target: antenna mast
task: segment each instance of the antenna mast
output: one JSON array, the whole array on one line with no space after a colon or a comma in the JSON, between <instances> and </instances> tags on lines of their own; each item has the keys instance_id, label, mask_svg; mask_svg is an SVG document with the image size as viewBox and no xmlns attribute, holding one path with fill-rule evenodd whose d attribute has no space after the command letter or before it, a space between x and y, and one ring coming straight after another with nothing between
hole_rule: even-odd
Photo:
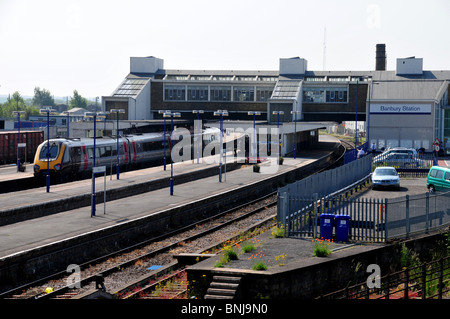
<instances>
[{"instance_id":1,"label":"antenna mast","mask_svg":"<svg viewBox=\"0 0 450 319\"><path fill-rule=\"evenodd\" d=\"M326 26L324 29L324 33L323 50L323 71L327 70L326 69Z\"/></svg>"}]
</instances>

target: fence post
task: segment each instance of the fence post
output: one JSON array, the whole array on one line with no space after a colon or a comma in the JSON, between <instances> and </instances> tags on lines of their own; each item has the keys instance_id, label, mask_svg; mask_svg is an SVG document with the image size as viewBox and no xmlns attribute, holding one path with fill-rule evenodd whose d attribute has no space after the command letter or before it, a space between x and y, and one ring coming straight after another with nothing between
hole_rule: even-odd
<instances>
[{"instance_id":1,"label":"fence post","mask_svg":"<svg viewBox=\"0 0 450 319\"><path fill-rule=\"evenodd\" d=\"M319 215L317 202L318 198L318 193L314 193L313 196L313 207L314 215L313 232L313 238L316 238L317 236L317 228Z\"/></svg>"},{"instance_id":2,"label":"fence post","mask_svg":"<svg viewBox=\"0 0 450 319\"><path fill-rule=\"evenodd\" d=\"M442 257L439 261L439 280L438 293L439 291L438 299L442 299L443 289L443 259Z\"/></svg>"},{"instance_id":3,"label":"fence post","mask_svg":"<svg viewBox=\"0 0 450 319\"><path fill-rule=\"evenodd\" d=\"M283 226L286 225L286 219L287 213L286 208L287 196L287 192L283 192L283 193L278 192L278 198L277 203L278 201L277 210L277 215L278 223L281 223Z\"/></svg>"},{"instance_id":4,"label":"fence post","mask_svg":"<svg viewBox=\"0 0 450 319\"><path fill-rule=\"evenodd\" d=\"M422 266L422 289L421 287L422 293L422 299L426 299L426 268L426 264L425 262Z\"/></svg>"},{"instance_id":5,"label":"fence post","mask_svg":"<svg viewBox=\"0 0 450 319\"><path fill-rule=\"evenodd\" d=\"M429 192L427 192L426 195L426 224L425 226L427 235L429 232Z\"/></svg>"},{"instance_id":6,"label":"fence post","mask_svg":"<svg viewBox=\"0 0 450 319\"><path fill-rule=\"evenodd\" d=\"M388 238L388 207L389 207L388 203L388 199L386 197L384 200L384 238L385 242L387 242Z\"/></svg>"},{"instance_id":7,"label":"fence post","mask_svg":"<svg viewBox=\"0 0 450 319\"><path fill-rule=\"evenodd\" d=\"M409 195L406 195L406 214L405 218L406 226L406 235L407 239L409 237L410 229L410 222L409 215L410 217L409 206Z\"/></svg>"}]
</instances>

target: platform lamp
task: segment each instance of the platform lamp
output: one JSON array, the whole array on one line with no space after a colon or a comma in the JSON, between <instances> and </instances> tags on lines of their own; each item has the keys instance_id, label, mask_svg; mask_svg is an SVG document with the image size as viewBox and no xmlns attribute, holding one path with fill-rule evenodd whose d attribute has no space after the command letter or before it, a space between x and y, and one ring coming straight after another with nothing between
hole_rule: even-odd
<instances>
[{"instance_id":1,"label":"platform lamp","mask_svg":"<svg viewBox=\"0 0 450 319\"><path fill-rule=\"evenodd\" d=\"M66 128L67 126L66 130L67 130L66 134L66 138L69 138L69 128L70 116L70 112L68 111L64 111L61 113L67 115L66 122Z\"/></svg>"},{"instance_id":2,"label":"platform lamp","mask_svg":"<svg viewBox=\"0 0 450 319\"><path fill-rule=\"evenodd\" d=\"M202 130L202 126L200 125L199 130L199 131L197 134L197 164L199 164L199 151L200 147L198 143L202 140L202 133L201 135ZM197 120L199 124L200 124L200 114L204 114L204 111L202 110L193 110L192 112L193 114L197 114Z\"/></svg>"},{"instance_id":3,"label":"platform lamp","mask_svg":"<svg viewBox=\"0 0 450 319\"><path fill-rule=\"evenodd\" d=\"M222 182L222 152L223 144L222 140L223 136L223 118L224 116L228 116L228 111L226 110L219 110L214 112L214 116L220 116L220 140L219 144L220 146L220 150L219 173L219 182Z\"/></svg>"},{"instance_id":4,"label":"platform lamp","mask_svg":"<svg viewBox=\"0 0 450 319\"><path fill-rule=\"evenodd\" d=\"M20 170L20 145L19 147L20 141L20 129L21 125L20 118L21 114L25 114L25 111L13 111L12 113L15 115L17 115L18 121L18 131L17 156L17 172L21 171Z\"/></svg>"},{"instance_id":5,"label":"platform lamp","mask_svg":"<svg viewBox=\"0 0 450 319\"><path fill-rule=\"evenodd\" d=\"M248 111L248 115L253 115L253 134L254 132L252 143L252 155L253 157L257 157L257 153L255 156L255 147L254 142L257 140L256 135L256 115L260 116L261 114L261 112L257 111Z\"/></svg>"},{"instance_id":6,"label":"platform lamp","mask_svg":"<svg viewBox=\"0 0 450 319\"><path fill-rule=\"evenodd\" d=\"M117 149L116 153L117 157L116 162L116 177L118 181L119 179L120 171L119 169L120 165L119 146L119 113L125 113L125 110L123 109L111 109L110 112L112 113L116 113L116 120L117 124L116 131Z\"/></svg>"},{"instance_id":7,"label":"platform lamp","mask_svg":"<svg viewBox=\"0 0 450 319\"><path fill-rule=\"evenodd\" d=\"M164 115L166 113L170 113L170 111L166 110L165 111L161 110L159 110L158 113L163 115L164 120L164 154L163 161L164 171L166 171L166 138L166 117Z\"/></svg>"},{"instance_id":8,"label":"platform lamp","mask_svg":"<svg viewBox=\"0 0 450 319\"><path fill-rule=\"evenodd\" d=\"M50 119L50 114L56 114L56 110L52 109L48 107L44 109L40 109L40 114L46 114L47 116L47 166L46 185L46 192L48 193L50 190L50 173L49 169L50 151L49 135L50 136L49 130L50 122L49 117Z\"/></svg>"},{"instance_id":9,"label":"platform lamp","mask_svg":"<svg viewBox=\"0 0 450 319\"><path fill-rule=\"evenodd\" d=\"M294 159L296 159L296 155L297 141L297 137L296 139L297 133L296 126L297 118L297 114L301 114L301 111L291 111L291 114L294 114Z\"/></svg>"},{"instance_id":10,"label":"platform lamp","mask_svg":"<svg viewBox=\"0 0 450 319\"><path fill-rule=\"evenodd\" d=\"M272 114L277 115L277 123L278 135L279 133L279 126L280 122L279 117L280 115L284 115L284 111L273 111ZM278 165L279 163L279 162L281 154L281 145L280 141L281 139L279 134L278 149L279 154L278 159Z\"/></svg>"},{"instance_id":11,"label":"platform lamp","mask_svg":"<svg viewBox=\"0 0 450 319\"><path fill-rule=\"evenodd\" d=\"M96 204L95 183L95 176L94 169L96 166L96 124L97 118L102 118L106 117L106 116L105 112L85 112L84 117L87 118L93 118L94 125L94 129L93 150L93 163L92 184L92 189L91 210L91 217L95 216Z\"/></svg>"},{"instance_id":12,"label":"platform lamp","mask_svg":"<svg viewBox=\"0 0 450 319\"><path fill-rule=\"evenodd\" d=\"M164 112L163 117L166 118L170 117L171 119L171 127L170 150L170 154L172 153L173 141L172 137L173 131L173 118L176 117L181 117L181 114L176 112L177 113L173 113L169 111L165 113ZM173 180L173 159L171 155L171 168L170 187L170 194L172 197L173 193L173 189L174 187Z\"/></svg>"}]
</instances>

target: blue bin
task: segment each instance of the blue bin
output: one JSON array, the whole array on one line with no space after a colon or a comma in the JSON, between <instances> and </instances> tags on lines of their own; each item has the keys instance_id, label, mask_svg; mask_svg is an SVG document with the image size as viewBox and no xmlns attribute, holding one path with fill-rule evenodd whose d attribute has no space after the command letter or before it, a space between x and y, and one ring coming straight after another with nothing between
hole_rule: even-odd
<instances>
[{"instance_id":1,"label":"blue bin","mask_svg":"<svg viewBox=\"0 0 450 319\"><path fill-rule=\"evenodd\" d=\"M349 241L350 229L350 223L351 219L349 215L337 215L335 216L336 222L336 241L347 242Z\"/></svg>"},{"instance_id":2,"label":"blue bin","mask_svg":"<svg viewBox=\"0 0 450 319\"><path fill-rule=\"evenodd\" d=\"M335 216L334 214L321 214L320 217L320 232L321 236L319 236L323 239L327 239L331 240L333 235L333 227Z\"/></svg>"}]
</instances>

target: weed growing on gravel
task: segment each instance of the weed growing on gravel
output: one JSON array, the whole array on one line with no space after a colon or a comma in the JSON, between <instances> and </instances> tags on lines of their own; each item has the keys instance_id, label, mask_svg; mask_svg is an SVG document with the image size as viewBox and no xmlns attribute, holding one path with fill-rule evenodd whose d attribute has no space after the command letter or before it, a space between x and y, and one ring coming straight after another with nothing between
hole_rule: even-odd
<instances>
[{"instance_id":1,"label":"weed growing on gravel","mask_svg":"<svg viewBox=\"0 0 450 319\"><path fill-rule=\"evenodd\" d=\"M253 244L249 243L250 244L245 244L242 249L243 252L246 253L250 252L256 249L256 248Z\"/></svg>"},{"instance_id":2,"label":"weed growing on gravel","mask_svg":"<svg viewBox=\"0 0 450 319\"><path fill-rule=\"evenodd\" d=\"M312 240L314 247L313 255L317 257L325 257L331 254L331 250L329 248L330 244L334 241L328 239L324 240L323 238L321 239L317 239L317 238Z\"/></svg>"},{"instance_id":3,"label":"weed growing on gravel","mask_svg":"<svg viewBox=\"0 0 450 319\"><path fill-rule=\"evenodd\" d=\"M257 263L253 265L252 269L255 270L267 270L268 267L261 261L257 262Z\"/></svg>"}]
</instances>

